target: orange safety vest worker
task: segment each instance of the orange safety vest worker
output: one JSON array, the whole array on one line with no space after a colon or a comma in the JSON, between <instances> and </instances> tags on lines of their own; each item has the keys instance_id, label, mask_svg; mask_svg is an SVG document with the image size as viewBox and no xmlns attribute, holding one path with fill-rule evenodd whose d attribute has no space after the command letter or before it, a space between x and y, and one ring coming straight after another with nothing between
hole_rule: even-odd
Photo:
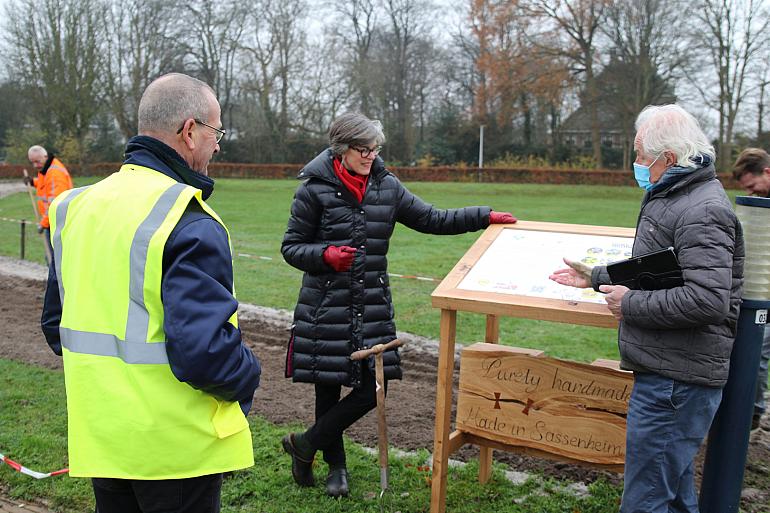
<instances>
[{"instance_id":1,"label":"orange safety vest worker","mask_svg":"<svg viewBox=\"0 0 770 513\"><path fill-rule=\"evenodd\" d=\"M40 217L40 226L46 229L50 227L48 212L49 207L54 198L63 192L73 188L73 182L67 169L59 159L52 157L38 173L37 177L32 182L36 189L37 193L37 206Z\"/></svg>"}]
</instances>

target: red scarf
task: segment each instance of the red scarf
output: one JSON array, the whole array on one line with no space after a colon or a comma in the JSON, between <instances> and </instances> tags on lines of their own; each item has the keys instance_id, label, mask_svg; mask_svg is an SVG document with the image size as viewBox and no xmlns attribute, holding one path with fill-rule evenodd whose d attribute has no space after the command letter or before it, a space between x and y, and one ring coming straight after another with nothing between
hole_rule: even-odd
<instances>
[{"instance_id":1,"label":"red scarf","mask_svg":"<svg viewBox=\"0 0 770 513\"><path fill-rule=\"evenodd\" d=\"M336 175L346 187L357 199L359 203L362 201L366 188L368 180L368 175L362 175L349 171L342 165L341 160L334 158L333 163L334 171Z\"/></svg>"}]
</instances>

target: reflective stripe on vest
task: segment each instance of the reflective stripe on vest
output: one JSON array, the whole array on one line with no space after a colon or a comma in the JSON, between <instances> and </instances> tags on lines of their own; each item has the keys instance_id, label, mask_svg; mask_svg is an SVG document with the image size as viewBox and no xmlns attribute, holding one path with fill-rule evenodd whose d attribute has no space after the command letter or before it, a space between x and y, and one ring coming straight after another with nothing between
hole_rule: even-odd
<instances>
[{"instance_id":1,"label":"reflective stripe on vest","mask_svg":"<svg viewBox=\"0 0 770 513\"><path fill-rule=\"evenodd\" d=\"M148 215L136 231L130 249L130 283L129 287L130 299L126 330L126 341L146 342L149 322L149 314L144 301L144 288L145 270L150 240L166 218L169 212L187 186L179 183L171 187L162 194Z\"/></svg>"},{"instance_id":2,"label":"reflective stripe on vest","mask_svg":"<svg viewBox=\"0 0 770 513\"><path fill-rule=\"evenodd\" d=\"M227 230L215 212L202 201L200 190L180 184L156 170L125 164L120 171L85 189L66 190L51 203L51 229L62 302L62 315L59 329L62 345L68 416L68 445L70 476L77 477L104 477L122 479L181 479L241 469L253 465L253 452L247 419L237 402L223 400L177 379L168 360L164 327L165 307L162 301L163 256L168 239L191 203L197 203ZM235 312L229 321L237 327Z\"/></svg>"},{"instance_id":3,"label":"reflective stripe on vest","mask_svg":"<svg viewBox=\"0 0 770 513\"><path fill-rule=\"evenodd\" d=\"M72 200L87 189L87 187L81 187L70 191L60 202L56 209L56 213L57 221L52 243L54 251L54 259L58 282L60 299L62 306L64 303L64 289L62 277L62 254L61 231L66 221L67 211Z\"/></svg>"},{"instance_id":4,"label":"reflective stripe on vest","mask_svg":"<svg viewBox=\"0 0 770 513\"><path fill-rule=\"evenodd\" d=\"M173 206L186 187L182 184L174 184L162 194L135 233L131 244L130 256L129 291L130 296L128 314L126 324L126 340L122 340L114 335L79 331L60 328L62 346L75 353L117 357L130 364L168 364L165 342L147 343L147 336L149 321L149 313L144 302L144 287L145 271L150 240L162 224ZM61 273L61 264L62 252L61 233L66 223L66 215L70 202L87 188L78 188L71 193L58 204L56 228L53 242L61 303L64 304L64 285Z\"/></svg>"},{"instance_id":5,"label":"reflective stripe on vest","mask_svg":"<svg viewBox=\"0 0 770 513\"><path fill-rule=\"evenodd\" d=\"M157 343L152 343L129 341L122 340L113 335L79 331L66 328L60 328L60 335L62 346L74 353L86 354L119 358L128 364L167 364L168 360L165 342Z\"/></svg>"}]
</instances>

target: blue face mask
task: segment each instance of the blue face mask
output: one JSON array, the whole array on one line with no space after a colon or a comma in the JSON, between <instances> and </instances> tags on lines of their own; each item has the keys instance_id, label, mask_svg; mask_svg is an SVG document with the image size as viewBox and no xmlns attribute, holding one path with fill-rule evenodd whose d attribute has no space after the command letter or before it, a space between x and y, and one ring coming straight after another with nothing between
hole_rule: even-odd
<instances>
[{"instance_id":1,"label":"blue face mask","mask_svg":"<svg viewBox=\"0 0 770 513\"><path fill-rule=\"evenodd\" d=\"M650 181L650 169L653 164L657 161L660 156L658 156L648 165L642 165L635 162L633 164L634 176L639 186L640 187L649 190L653 185Z\"/></svg>"}]
</instances>

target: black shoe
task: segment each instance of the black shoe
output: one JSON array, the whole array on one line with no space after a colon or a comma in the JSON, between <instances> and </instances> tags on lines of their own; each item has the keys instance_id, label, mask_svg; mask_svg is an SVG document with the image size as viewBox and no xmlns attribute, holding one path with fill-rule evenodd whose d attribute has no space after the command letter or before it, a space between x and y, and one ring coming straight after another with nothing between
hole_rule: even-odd
<instances>
[{"instance_id":1,"label":"black shoe","mask_svg":"<svg viewBox=\"0 0 770 513\"><path fill-rule=\"evenodd\" d=\"M761 413L755 413L752 418L751 427L751 431L758 429L760 425L761 415Z\"/></svg>"},{"instance_id":2,"label":"black shoe","mask_svg":"<svg viewBox=\"0 0 770 513\"><path fill-rule=\"evenodd\" d=\"M339 497L343 496L345 497L349 495L349 488L347 478L347 471L345 467L331 468L326 480L326 486L327 494L332 497Z\"/></svg>"},{"instance_id":3,"label":"black shoe","mask_svg":"<svg viewBox=\"0 0 770 513\"><path fill-rule=\"evenodd\" d=\"M306 487L310 487L315 485L315 481L312 468L314 456L314 452L307 454L297 449L294 433L282 437L282 444L284 451L292 457L292 475L294 480L299 486Z\"/></svg>"}]
</instances>

